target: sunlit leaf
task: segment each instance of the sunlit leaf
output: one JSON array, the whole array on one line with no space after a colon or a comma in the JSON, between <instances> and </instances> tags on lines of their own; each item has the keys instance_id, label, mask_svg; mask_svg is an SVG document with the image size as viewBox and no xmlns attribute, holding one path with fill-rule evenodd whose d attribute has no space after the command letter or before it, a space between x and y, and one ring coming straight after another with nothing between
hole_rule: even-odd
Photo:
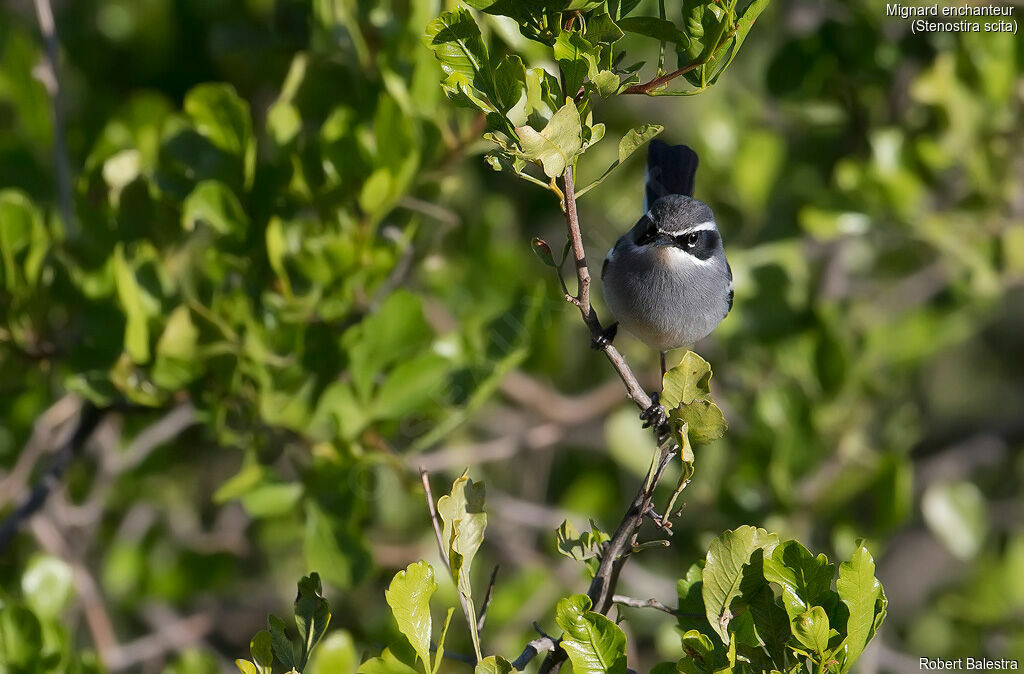
<instances>
[{"instance_id":1,"label":"sunlit leaf","mask_svg":"<svg viewBox=\"0 0 1024 674\"><path fill-rule=\"evenodd\" d=\"M437 588L432 567L423 560L412 564L395 575L385 593L386 600L391 609L400 630L414 648L418 657L428 669L431 663L430 650L432 623L429 607L429 600Z\"/></svg>"},{"instance_id":2,"label":"sunlit leaf","mask_svg":"<svg viewBox=\"0 0 1024 674\"><path fill-rule=\"evenodd\" d=\"M592 603L586 595L574 595L559 600L556 609L556 623L564 632L561 645L568 655L575 674L594 674L601 673L626 674L626 637L618 626L606 617L590 610Z\"/></svg>"}]
</instances>

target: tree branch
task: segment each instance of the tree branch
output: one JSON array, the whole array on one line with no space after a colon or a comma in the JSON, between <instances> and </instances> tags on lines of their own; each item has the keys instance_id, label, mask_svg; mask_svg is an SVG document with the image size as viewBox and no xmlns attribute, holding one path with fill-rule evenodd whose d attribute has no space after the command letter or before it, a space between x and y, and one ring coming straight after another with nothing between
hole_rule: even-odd
<instances>
[{"instance_id":1,"label":"tree branch","mask_svg":"<svg viewBox=\"0 0 1024 674\"><path fill-rule=\"evenodd\" d=\"M602 550L600 563L587 593L596 612L606 614L613 604L614 594L622 568L634 550L635 537L651 504L656 487L668 464L678 451L678 447L671 441L660 446L658 455L647 478L634 497L611 539ZM568 167L563 175L564 191L564 206L570 243L577 272L578 290L573 302L580 310L584 321L590 330L592 339L599 337L603 331L599 320L591 305L589 291L591 281L584 250L576 206L572 167ZM600 347L622 380L631 399L643 410L651 406L652 401L615 347L606 342ZM565 650L555 647L547 655L539 670L542 674L557 671L566 658Z\"/></svg>"},{"instance_id":2,"label":"tree branch","mask_svg":"<svg viewBox=\"0 0 1024 674\"><path fill-rule=\"evenodd\" d=\"M58 203L66 233L70 236L77 233L77 226L74 220L71 170L66 147L63 112L63 98L58 71L58 41L54 17L49 0L34 0L37 17L45 48L45 57L40 79L50 98L53 140L54 145L53 149L56 175Z\"/></svg>"},{"instance_id":3,"label":"tree branch","mask_svg":"<svg viewBox=\"0 0 1024 674\"><path fill-rule=\"evenodd\" d=\"M0 526L0 550L4 549L11 541L24 523L32 517L44 504L50 493L59 483L64 473L82 449L104 415L104 411L87 402L82 407L76 427L70 437L55 454L50 465L27 496Z\"/></svg>"},{"instance_id":4,"label":"tree branch","mask_svg":"<svg viewBox=\"0 0 1024 674\"><path fill-rule=\"evenodd\" d=\"M569 165L563 174L563 200L568 232L578 283L577 296L569 296L569 301L578 307L585 323L590 331L592 340L597 340L602 334L603 330L599 319L590 302L590 292L591 278L587 264L577 212L573 173L573 168ZM637 379L621 354L612 344L606 343L600 348L616 371L626 388L629 396L642 411L651 406L651 399Z\"/></svg>"},{"instance_id":5,"label":"tree branch","mask_svg":"<svg viewBox=\"0 0 1024 674\"><path fill-rule=\"evenodd\" d=\"M671 81L706 64L728 41L734 37L736 33L735 29L727 32L720 42L703 58L664 75L655 78L645 83L636 84L629 87L622 91L623 94L642 94L647 95Z\"/></svg>"}]
</instances>

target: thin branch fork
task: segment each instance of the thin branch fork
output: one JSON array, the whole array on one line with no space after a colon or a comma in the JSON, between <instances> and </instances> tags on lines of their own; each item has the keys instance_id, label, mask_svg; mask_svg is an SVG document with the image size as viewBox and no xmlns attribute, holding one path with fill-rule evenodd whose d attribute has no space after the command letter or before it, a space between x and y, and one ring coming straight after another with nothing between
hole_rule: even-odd
<instances>
[{"instance_id":1,"label":"thin branch fork","mask_svg":"<svg viewBox=\"0 0 1024 674\"><path fill-rule=\"evenodd\" d=\"M721 47L730 39L736 35L735 28L726 33L722 40L710 51L706 57L664 75L655 78L647 82L633 85L623 90L622 94L641 94L646 95L675 79L706 64Z\"/></svg>"},{"instance_id":2,"label":"thin branch fork","mask_svg":"<svg viewBox=\"0 0 1024 674\"><path fill-rule=\"evenodd\" d=\"M659 453L650 473L634 497L614 534L602 551L600 563L587 593L595 612L606 614L612 606L620 572L634 550L635 536L650 510L656 487L670 461L678 453L678 447L670 442L659 447ZM578 289L572 303L578 307L595 343L602 343L601 348L623 382L631 399L643 410L648 409L653 402L616 348L607 342L596 342L603 331L599 320L590 302L590 290L591 278L586 260L576 205L573 172L573 166L568 166L563 174L563 201L569 239L577 273ZM548 653L539 670L541 674L557 671L567 657L564 650L554 647ZM532 657L530 645L515 663L527 656L526 663Z\"/></svg>"}]
</instances>

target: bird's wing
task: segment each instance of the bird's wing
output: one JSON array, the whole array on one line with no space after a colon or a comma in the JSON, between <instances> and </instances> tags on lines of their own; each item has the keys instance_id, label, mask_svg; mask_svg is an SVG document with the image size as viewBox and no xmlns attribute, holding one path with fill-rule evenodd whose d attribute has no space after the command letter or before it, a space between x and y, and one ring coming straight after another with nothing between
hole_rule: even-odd
<instances>
[{"instance_id":1,"label":"bird's wing","mask_svg":"<svg viewBox=\"0 0 1024 674\"><path fill-rule=\"evenodd\" d=\"M652 140L649 145L645 177L646 185L645 189L644 212L648 211L651 205L660 197L672 194L678 194L693 197L695 178L698 165L698 157L695 151L685 145L672 146L657 140Z\"/></svg>"}]
</instances>

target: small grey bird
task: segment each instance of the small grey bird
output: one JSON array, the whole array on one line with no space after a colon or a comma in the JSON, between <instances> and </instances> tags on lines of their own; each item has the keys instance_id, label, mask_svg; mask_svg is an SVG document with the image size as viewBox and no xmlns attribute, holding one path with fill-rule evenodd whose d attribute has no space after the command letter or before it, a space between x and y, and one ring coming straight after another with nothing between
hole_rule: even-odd
<instances>
[{"instance_id":1,"label":"small grey bird","mask_svg":"<svg viewBox=\"0 0 1024 674\"><path fill-rule=\"evenodd\" d=\"M653 140L649 148L646 177L645 213L631 230L620 238L605 258L601 275L606 302L620 325L650 347L660 352L663 375L665 370L665 353L676 348L689 347L712 332L730 311L733 303L733 279L713 212L706 204L692 197L698 160L696 153L685 145L672 146ZM615 325L604 335L608 340L614 337Z\"/></svg>"}]
</instances>

